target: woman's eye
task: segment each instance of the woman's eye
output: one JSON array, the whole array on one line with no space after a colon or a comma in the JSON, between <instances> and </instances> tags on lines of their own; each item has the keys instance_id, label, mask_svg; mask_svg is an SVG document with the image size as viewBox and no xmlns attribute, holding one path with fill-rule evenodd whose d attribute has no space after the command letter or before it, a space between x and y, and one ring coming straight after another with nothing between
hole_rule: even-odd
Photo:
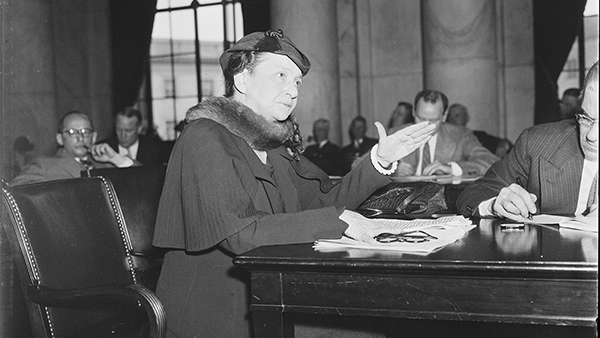
<instances>
[{"instance_id":1,"label":"woman's eye","mask_svg":"<svg viewBox=\"0 0 600 338\"><path fill-rule=\"evenodd\" d=\"M278 77L284 79L286 78L286 74L282 72L281 72L277 74Z\"/></svg>"},{"instance_id":2,"label":"woman's eye","mask_svg":"<svg viewBox=\"0 0 600 338\"><path fill-rule=\"evenodd\" d=\"M302 85L302 81L301 80L297 80L295 83L297 87L300 87Z\"/></svg>"}]
</instances>

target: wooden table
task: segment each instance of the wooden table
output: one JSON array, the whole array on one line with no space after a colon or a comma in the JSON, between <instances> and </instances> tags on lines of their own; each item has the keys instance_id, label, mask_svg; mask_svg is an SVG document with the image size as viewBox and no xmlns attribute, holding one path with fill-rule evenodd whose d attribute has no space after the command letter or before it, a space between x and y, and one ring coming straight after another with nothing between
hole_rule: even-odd
<instances>
[{"instance_id":1,"label":"wooden table","mask_svg":"<svg viewBox=\"0 0 600 338\"><path fill-rule=\"evenodd\" d=\"M233 262L251 272L251 308L256 337L293 337L293 324L284 318L286 313L331 314L347 316L365 316L425 319L595 327L598 307L598 235L571 230L527 225L522 229L508 231L499 225L499 221L483 220L464 238L430 255L420 255L386 251L359 250L355 249L329 252L320 252L313 249L311 244L277 245L257 248L235 258Z\"/></svg>"}]
</instances>

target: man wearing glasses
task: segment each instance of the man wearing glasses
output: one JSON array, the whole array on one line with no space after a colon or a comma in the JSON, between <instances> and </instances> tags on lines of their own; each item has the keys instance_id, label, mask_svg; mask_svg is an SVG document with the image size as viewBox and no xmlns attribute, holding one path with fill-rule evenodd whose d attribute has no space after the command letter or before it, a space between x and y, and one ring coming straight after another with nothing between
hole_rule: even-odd
<instances>
[{"instance_id":1,"label":"man wearing glasses","mask_svg":"<svg viewBox=\"0 0 600 338\"><path fill-rule=\"evenodd\" d=\"M468 186L459 197L457 206L460 213L469 216L473 215L502 217L523 222L534 213L580 215L597 218L598 189L598 62L596 62L586 76L580 97L581 109L576 115L576 119L538 125L526 129L519 137L512 151L500 161L492 166L483 178Z\"/></svg>"},{"instance_id":2,"label":"man wearing glasses","mask_svg":"<svg viewBox=\"0 0 600 338\"><path fill-rule=\"evenodd\" d=\"M17 177L10 182L11 185L16 185L36 182L80 177L82 170L95 168L118 167L126 167L134 165L134 161L126 156L117 153L105 143L93 145L97 136L90 119L84 112L72 111L64 115L59 122L56 138L59 148L53 157L40 157L24 167Z\"/></svg>"},{"instance_id":3,"label":"man wearing glasses","mask_svg":"<svg viewBox=\"0 0 600 338\"><path fill-rule=\"evenodd\" d=\"M483 147L473 133L465 127L451 124L444 122L448 112L448 98L442 93L435 90L423 90L415 96L413 115L416 123L426 121L437 126L433 137L423 146L407 156L400 161L395 176L422 175L446 175L450 174L454 176L471 175L483 175L490 166L499 159L487 149Z\"/></svg>"}]
</instances>

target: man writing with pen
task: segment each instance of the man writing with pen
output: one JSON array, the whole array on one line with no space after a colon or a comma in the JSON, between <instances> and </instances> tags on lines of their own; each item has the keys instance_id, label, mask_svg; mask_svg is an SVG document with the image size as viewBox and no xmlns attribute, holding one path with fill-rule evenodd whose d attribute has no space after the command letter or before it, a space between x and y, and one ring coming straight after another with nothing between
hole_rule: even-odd
<instances>
[{"instance_id":1,"label":"man writing with pen","mask_svg":"<svg viewBox=\"0 0 600 338\"><path fill-rule=\"evenodd\" d=\"M127 167L137 164L134 160L116 152L106 143L94 145L96 135L90 118L84 113L77 111L72 111L65 114L59 122L56 137L59 148L53 156L44 156L37 158L24 167L20 173L9 184L16 185L45 181L80 177L82 170L95 168L118 167Z\"/></svg>"},{"instance_id":2,"label":"man writing with pen","mask_svg":"<svg viewBox=\"0 0 600 338\"><path fill-rule=\"evenodd\" d=\"M462 192L457 201L458 212L467 216L495 216L525 222L535 213L597 217L598 188L598 62L596 62L586 76L580 98L581 108L574 119L534 126L527 129L520 135L512 151L488 170L484 177L470 185Z\"/></svg>"}]
</instances>

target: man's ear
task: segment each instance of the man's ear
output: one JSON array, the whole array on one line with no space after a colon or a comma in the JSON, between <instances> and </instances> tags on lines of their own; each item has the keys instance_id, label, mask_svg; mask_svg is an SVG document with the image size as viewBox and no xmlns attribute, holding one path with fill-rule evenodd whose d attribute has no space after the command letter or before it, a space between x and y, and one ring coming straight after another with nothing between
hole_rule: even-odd
<instances>
[{"instance_id":1,"label":"man's ear","mask_svg":"<svg viewBox=\"0 0 600 338\"><path fill-rule=\"evenodd\" d=\"M442 118L442 122L446 122L449 110L448 108L443 114Z\"/></svg>"},{"instance_id":2,"label":"man's ear","mask_svg":"<svg viewBox=\"0 0 600 338\"><path fill-rule=\"evenodd\" d=\"M64 146L63 137L62 139L62 134L58 133L56 135L56 140L57 142L60 146Z\"/></svg>"},{"instance_id":3,"label":"man's ear","mask_svg":"<svg viewBox=\"0 0 600 338\"><path fill-rule=\"evenodd\" d=\"M96 142L97 136L97 132L94 131L92 134L92 143L90 144L94 145Z\"/></svg>"}]
</instances>

